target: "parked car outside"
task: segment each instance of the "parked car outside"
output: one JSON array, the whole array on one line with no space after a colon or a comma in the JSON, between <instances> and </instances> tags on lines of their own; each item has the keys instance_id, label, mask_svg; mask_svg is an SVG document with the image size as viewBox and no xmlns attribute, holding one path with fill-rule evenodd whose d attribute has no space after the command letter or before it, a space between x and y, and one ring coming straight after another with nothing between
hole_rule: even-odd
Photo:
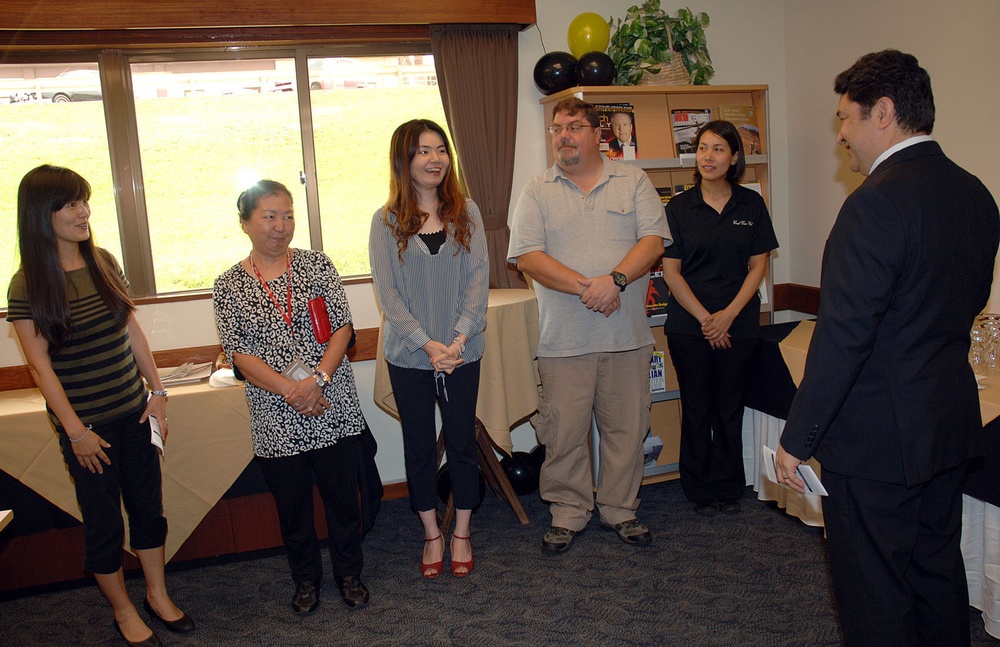
<instances>
[{"instance_id":1,"label":"parked car outside","mask_svg":"<svg viewBox=\"0 0 1000 647\"><path fill-rule=\"evenodd\" d=\"M88 69L79 69L62 72L53 79L39 80L42 87L41 96L42 100L50 100L54 103L61 103L102 100L102 93L99 74L98 70Z\"/></svg>"}]
</instances>

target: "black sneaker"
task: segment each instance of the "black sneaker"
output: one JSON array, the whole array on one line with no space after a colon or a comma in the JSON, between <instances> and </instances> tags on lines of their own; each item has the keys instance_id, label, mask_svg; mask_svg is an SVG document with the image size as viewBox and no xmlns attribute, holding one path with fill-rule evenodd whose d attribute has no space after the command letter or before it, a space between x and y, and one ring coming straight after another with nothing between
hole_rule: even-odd
<instances>
[{"instance_id":1,"label":"black sneaker","mask_svg":"<svg viewBox=\"0 0 1000 647\"><path fill-rule=\"evenodd\" d=\"M296 613L305 614L314 612L318 606L320 594L318 583L307 580L297 584L296 589L291 602L293 608Z\"/></svg>"},{"instance_id":2,"label":"black sneaker","mask_svg":"<svg viewBox=\"0 0 1000 647\"><path fill-rule=\"evenodd\" d=\"M335 577L343 601L349 608L363 608L369 603L369 591L359 577L352 576Z\"/></svg>"},{"instance_id":3,"label":"black sneaker","mask_svg":"<svg viewBox=\"0 0 1000 647\"><path fill-rule=\"evenodd\" d=\"M542 538L541 547L543 551L554 553L559 553L567 551L570 547L577 532L565 528L553 526Z\"/></svg>"}]
</instances>

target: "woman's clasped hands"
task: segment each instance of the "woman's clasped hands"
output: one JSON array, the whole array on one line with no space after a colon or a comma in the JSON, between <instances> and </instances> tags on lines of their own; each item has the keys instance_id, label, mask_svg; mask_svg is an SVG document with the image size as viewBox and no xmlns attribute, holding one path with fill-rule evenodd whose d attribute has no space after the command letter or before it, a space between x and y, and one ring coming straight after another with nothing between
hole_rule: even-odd
<instances>
[{"instance_id":1,"label":"woman's clasped hands","mask_svg":"<svg viewBox=\"0 0 1000 647\"><path fill-rule=\"evenodd\" d=\"M462 349L457 341L453 341L451 345L446 346L442 343L434 341L429 341L424 348L428 354L432 366L435 371L444 373L450 375L459 365L463 364L465 360L461 357Z\"/></svg>"},{"instance_id":2,"label":"woman's clasped hands","mask_svg":"<svg viewBox=\"0 0 1000 647\"><path fill-rule=\"evenodd\" d=\"M709 343L713 350L723 349L731 347L729 329L735 317L728 314L726 310L721 310L711 314L702 321L702 332L705 338Z\"/></svg>"},{"instance_id":3,"label":"woman's clasped hands","mask_svg":"<svg viewBox=\"0 0 1000 647\"><path fill-rule=\"evenodd\" d=\"M310 376L299 381L291 383L291 387L285 394L284 399L296 412L308 417L314 417L322 415L331 408L329 401L323 396L322 391L314 378Z\"/></svg>"}]
</instances>

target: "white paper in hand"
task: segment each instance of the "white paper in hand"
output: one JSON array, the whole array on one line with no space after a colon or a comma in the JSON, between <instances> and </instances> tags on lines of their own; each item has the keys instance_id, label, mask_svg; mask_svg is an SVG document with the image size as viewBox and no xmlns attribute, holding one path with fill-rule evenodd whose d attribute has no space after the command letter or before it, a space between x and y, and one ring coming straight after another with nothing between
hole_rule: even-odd
<instances>
[{"instance_id":1,"label":"white paper in hand","mask_svg":"<svg viewBox=\"0 0 1000 647\"><path fill-rule=\"evenodd\" d=\"M806 490L806 494L812 494L822 496L828 496L827 491L811 466L801 463L796 470L798 476L805 484ZM776 451L766 446L762 445L762 453L764 458L765 470L767 478L771 481L785 487L790 487L785 484L779 482L776 473Z\"/></svg>"},{"instance_id":2,"label":"white paper in hand","mask_svg":"<svg viewBox=\"0 0 1000 647\"><path fill-rule=\"evenodd\" d=\"M151 415L148 419L150 424L151 432L151 444L157 447L162 457L164 453L164 445L160 427L157 418Z\"/></svg>"}]
</instances>

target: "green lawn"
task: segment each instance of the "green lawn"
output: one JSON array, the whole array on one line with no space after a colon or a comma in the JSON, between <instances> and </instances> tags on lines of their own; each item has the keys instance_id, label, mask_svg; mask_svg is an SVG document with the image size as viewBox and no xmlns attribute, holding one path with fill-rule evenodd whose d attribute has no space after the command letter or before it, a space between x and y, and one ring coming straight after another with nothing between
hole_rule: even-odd
<instances>
[{"instance_id":1,"label":"green lawn","mask_svg":"<svg viewBox=\"0 0 1000 647\"><path fill-rule=\"evenodd\" d=\"M210 287L215 276L249 252L249 243L238 224L235 201L247 183L265 177L283 182L292 190L298 212L294 247L310 247L304 189L297 178L303 166L297 104L294 92L136 101L136 111L151 242L158 293ZM437 87L414 89L370 89L311 92L316 147L323 245L343 276L368 274L367 239L372 213L387 199L389 139L396 125L413 118L429 118L445 125ZM0 137L5 153L0 160L0 285L5 286L16 267L16 199L18 182L28 170L44 162L73 168L90 181L94 190L91 202L94 239L121 258L103 108L100 102L67 104L20 104L0 106ZM0 307L6 307L6 290L2 290Z\"/></svg>"}]
</instances>

